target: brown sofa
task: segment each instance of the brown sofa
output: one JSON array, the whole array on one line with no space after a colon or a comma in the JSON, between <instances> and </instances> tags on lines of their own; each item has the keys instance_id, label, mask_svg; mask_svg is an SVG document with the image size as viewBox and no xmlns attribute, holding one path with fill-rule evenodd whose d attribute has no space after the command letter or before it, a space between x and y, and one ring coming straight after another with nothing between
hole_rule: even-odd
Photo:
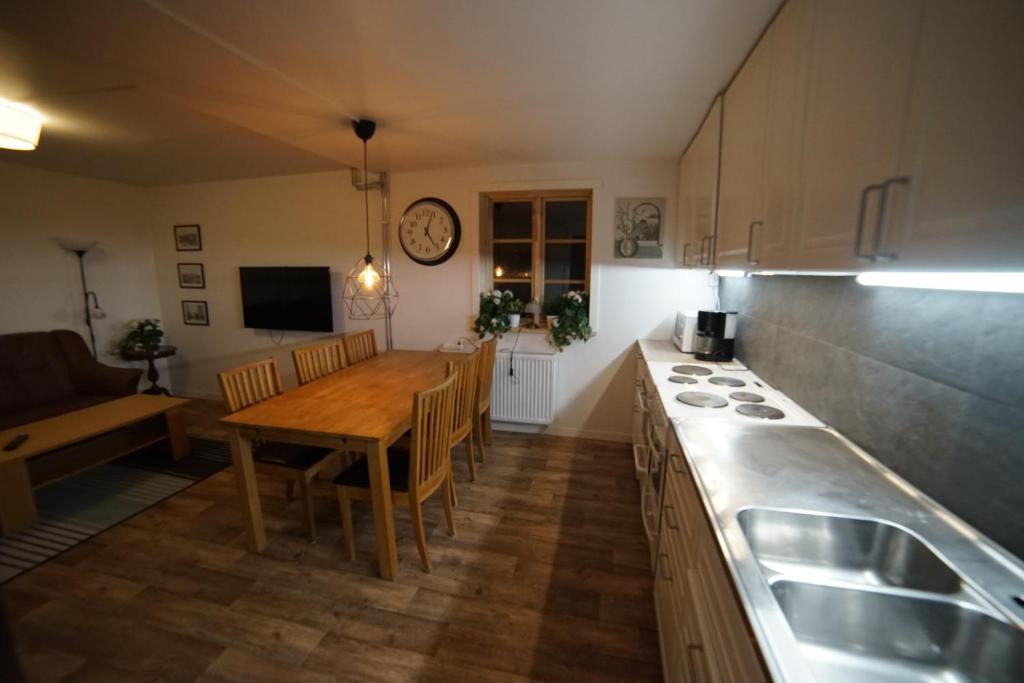
<instances>
[{"instance_id":1,"label":"brown sofa","mask_svg":"<svg viewBox=\"0 0 1024 683\"><path fill-rule=\"evenodd\" d=\"M0 335L0 430L65 413L136 393L142 370L107 366L94 360L81 336L70 330L35 332Z\"/></svg>"}]
</instances>

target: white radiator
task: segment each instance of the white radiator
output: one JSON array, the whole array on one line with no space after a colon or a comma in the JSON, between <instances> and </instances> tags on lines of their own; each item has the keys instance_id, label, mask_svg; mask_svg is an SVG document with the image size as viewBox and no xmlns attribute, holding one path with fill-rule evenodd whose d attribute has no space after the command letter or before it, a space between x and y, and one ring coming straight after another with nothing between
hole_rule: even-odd
<instances>
[{"instance_id":1,"label":"white radiator","mask_svg":"<svg viewBox=\"0 0 1024 683\"><path fill-rule=\"evenodd\" d=\"M512 362L514 374L509 375L510 353L496 353L491 404L491 418L496 421L538 424L550 424L553 419L555 399L555 361L553 355L514 354Z\"/></svg>"}]
</instances>

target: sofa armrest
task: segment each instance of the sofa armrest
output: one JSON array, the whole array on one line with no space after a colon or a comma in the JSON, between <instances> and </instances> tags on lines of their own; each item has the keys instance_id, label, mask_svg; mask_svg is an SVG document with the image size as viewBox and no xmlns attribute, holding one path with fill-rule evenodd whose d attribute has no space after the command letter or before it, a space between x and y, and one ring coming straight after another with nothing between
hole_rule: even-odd
<instances>
[{"instance_id":1,"label":"sofa armrest","mask_svg":"<svg viewBox=\"0 0 1024 683\"><path fill-rule=\"evenodd\" d=\"M77 391L81 394L127 396L137 392L142 370L135 368L122 368L105 365L93 359L83 339L75 332L59 330L53 332L59 341L67 362L69 373Z\"/></svg>"},{"instance_id":2,"label":"sofa armrest","mask_svg":"<svg viewBox=\"0 0 1024 683\"><path fill-rule=\"evenodd\" d=\"M143 373L142 369L115 367L96 362L90 366L77 368L76 384L81 392L89 394L126 396L137 393L139 380Z\"/></svg>"}]
</instances>

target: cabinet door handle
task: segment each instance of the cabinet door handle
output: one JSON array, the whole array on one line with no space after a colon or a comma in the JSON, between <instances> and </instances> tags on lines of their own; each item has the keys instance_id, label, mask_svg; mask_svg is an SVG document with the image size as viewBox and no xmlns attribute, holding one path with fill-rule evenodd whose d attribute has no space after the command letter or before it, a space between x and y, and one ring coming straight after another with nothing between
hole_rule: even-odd
<instances>
[{"instance_id":1,"label":"cabinet door handle","mask_svg":"<svg viewBox=\"0 0 1024 683\"><path fill-rule=\"evenodd\" d=\"M863 260L874 260L874 253L863 253L862 248L865 215L867 202L871 193L882 189L882 185L877 184L873 184L866 187L861 191L855 235L854 254L856 258Z\"/></svg>"},{"instance_id":2,"label":"cabinet door handle","mask_svg":"<svg viewBox=\"0 0 1024 683\"><path fill-rule=\"evenodd\" d=\"M700 244L700 265L707 265L710 261L710 254L707 260L705 260L705 244L710 242L710 236L702 236Z\"/></svg>"},{"instance_id":3,"label":"cabinet door handle","mask_svg":"<svg viewBox=\"0 0 1024 683\"><path fill-rule=\"evenodd\" d=\"M668 569L669 565L667 564L668 556L664 553L659 553L659 566L661 573L662 578L668 581L673 581L673 577Z\"/></svg>"},{"instance_id":4,"label":"cabinet door handle","mask_svg":"<svg viewBox=\"0 0 1024 683\"><path fill-rule=\"evenodd\" d=\"M759 226L763 228L763 221L755 221L749 224L748 231L747 260L747 264L757 265L760 263L759 259L754 259L752 254L754 237L754 228Z\"/></svg>"},{"instance_id":5,"label":"cabinet door handle","mask_svg":"<svg viewBox=\"0 0 1024 683\"><path fill-rule=\"evenodd\" d=\"M683 257L683 266L689 267L688 258L688 251L691 245L691 242L687 242L684 244Z\"/></svg>"},{"instance_id":6,"label":"cabinet door handle","mask_svg":"<svg viewBox=\"0 0 1024 683\"><path fill-rule=\"evenodd\" d=\"M665 505L664 512L666 524L670 529L675 530L679 529L678 522L675 518L675 510L673 505Z\"/></svg>"},{"instance_id":7,"label":"cabinet door handle","mask_svg":"<svg viewBox=\"0 0 1024 683\"><path fill-rule=\"evenodd\" d=\"M707 679L704 673L703 659L705 655L702 645L696 644L687 644L687 662L690 675L690 680L699 683L705 683ZM697 658L694 657L694 653L699 653L701 661L700 669L701 675L697 676Z\"/></svg>"},{"instance_id":8,"label":"cabinet door handle","mask_svg":"<svg viewBox=\"0 0 1024 683\"><path fill-rule=\"evenodd\" d=\"M686 474L682 462L682 455L674 451L670 451L668 456L669 464L673 471L679 474Z\"/></svg>"},{"instance_id":9,"label":"cabinet door handle","mask_svg":"<svg viewBox=\"0 0 1024 683\"><path fill-rule=\"evenodd\" d=\"M882 193L876 217L876 230L873 245L872 260L894 260L898 254L892 253L882 253L888 226L890 198L890 188L895 185L907 185L910 181L910 176L898 176L886 180L881 186Z\"/></svg>"}]
</instances>

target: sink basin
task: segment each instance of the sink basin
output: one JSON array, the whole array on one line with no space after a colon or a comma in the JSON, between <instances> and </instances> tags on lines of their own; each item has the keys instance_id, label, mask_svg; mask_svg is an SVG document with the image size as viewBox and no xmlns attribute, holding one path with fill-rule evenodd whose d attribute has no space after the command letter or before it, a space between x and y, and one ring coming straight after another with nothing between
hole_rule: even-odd
<instances>
[{"instance_id":1,"label":"sink basin","mask_svg":"<svg viewBox=\"0 0 1024 683\"><path fill-rule=\"evenodd\" d=\"M745 508L737 514L739 524L756 558L765 568L793 579L812 581L840 582L878 586L888 586L946 594L956 594L964 588L960 576L913 533L889 523L877 520L760 508Z\"/></svg>"},{"instance_id":2,"label":"sink basin","mask_svg":"<svg viewBox=\"0 0 1024 683\"><path fill-rule=\"evenodd\" d=\"M953 601L814 584L776 579L771 588L812 668L820 680L838 683L849 681L871 681L875 683L894 683L908 681L984 681L992 683L1017 682L1024 680L1024 631L999 621L976 609Z\"/></svg>"}]
</instances>

